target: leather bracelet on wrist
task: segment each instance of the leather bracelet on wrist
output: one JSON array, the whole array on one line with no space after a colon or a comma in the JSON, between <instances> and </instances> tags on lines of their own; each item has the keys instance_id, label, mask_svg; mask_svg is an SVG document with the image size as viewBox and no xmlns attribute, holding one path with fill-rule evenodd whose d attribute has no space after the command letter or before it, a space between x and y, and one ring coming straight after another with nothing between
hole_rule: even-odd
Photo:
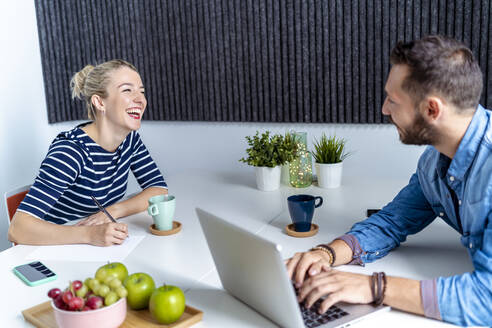
<instances>
[{"instance_id":1,"label":"leather bracelet on wrist","mask_svg":"<svg viewBox=\"0 0 492 328\"><path fill-rule=\"evenodd\" d=\"M371 277L371 291L373 298L373 303L377 306L382 305L384 300L386 289L387 281L386 276L384 272L374 272Z\"/></svg>"},{"instance_id":2,"label":"leather bracelet on wrist","mask_svg":"<svg viewBox=\"0 0 492 328\"><path fill-rule=\"evenodd\" d=\"M374 303L377 297L376 292L376 285L375 280L377 276L377 274L378 273L374 272L371 277L370 285L372 297Z\"/></svg>"},{"instance_id":3,"label":"leather bracelet on wrist","mask_svg":"<svg viewBox=\"0 0 492 328\"><path fill-rule=\"evenodd\" d=\"M383 286L381 298L380 297L379 303L375 304L377 305L379 305L383 304L384 299L386 290L387 282L386 276L384 272L380 272L382 273L383 282Z\"/></svg>"}]
</instances>

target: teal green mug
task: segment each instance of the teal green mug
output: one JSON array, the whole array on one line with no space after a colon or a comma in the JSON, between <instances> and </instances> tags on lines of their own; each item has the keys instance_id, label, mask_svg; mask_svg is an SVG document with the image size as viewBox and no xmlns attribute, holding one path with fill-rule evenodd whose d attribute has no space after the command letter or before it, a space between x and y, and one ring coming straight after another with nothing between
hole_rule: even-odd
<instances>
[{"instance_id":1,"label":"teal green mug","mask_svg":"<svg viewBox=\"0 0 492 328\"><path fill-rule=\"evenodd\" d=\"M156 195L158 196L151 197L148 201L149 205L148 209L148 213L152 216L155 227L158 230L171 230L173 227L173 220L175 212L175 203L176 205L175 197L171 195Z\"/></svg>"}]
</instances>

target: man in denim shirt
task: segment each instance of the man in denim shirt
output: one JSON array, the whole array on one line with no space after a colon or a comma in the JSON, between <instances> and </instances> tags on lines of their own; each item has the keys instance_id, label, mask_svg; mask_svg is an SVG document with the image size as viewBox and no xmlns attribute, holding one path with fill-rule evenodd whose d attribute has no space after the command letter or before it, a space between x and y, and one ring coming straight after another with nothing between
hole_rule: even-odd
<instances>
[{"instance_id":1,"label":"man in denim shirt","mask_svg":"<svg viewBox=\"0 0 492 328\"><path fill-rule=\"evenodd\" d=\"M462 44L452 39L439 36L431 36L412 42L399 44L393 49L390 57L392 66L385 88L387 95L382 110L397 127L401 141L406 144L430 145L419 159L417 170L406 187L401 190L394 200L377 213L354 225L349 232L327 245L320 245L308 252L295 254L287 263L288 273L299 289L299 302L304 301L309 308L321 296L327 296L319 311L323 312L336 302L369 303L377 300L395 308L460 325L492 325L492 219L492 131L492 113L478 104L482 89L482 73L470 50ZM379 282L369 276L329 269L333 266L350 263L362 265L382 257L406 240L406 236L419 232L432 222L437 216L460 233L463 246L467 248L475 270L466 274L421 281L387 276ZM381 296L376 294L379 286Z\"/></svg>"}]
</instances>

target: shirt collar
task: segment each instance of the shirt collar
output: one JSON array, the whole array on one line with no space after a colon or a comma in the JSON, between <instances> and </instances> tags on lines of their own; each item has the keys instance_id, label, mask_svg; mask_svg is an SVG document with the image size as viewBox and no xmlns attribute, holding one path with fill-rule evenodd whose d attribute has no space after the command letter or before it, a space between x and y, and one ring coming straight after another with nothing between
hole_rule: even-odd
<instances>
[{"instance_id":1,"label":"shirt collar","mask_svg":"<svg viewBox=\"0 0 492 328\"><path fill-rule=\"evenodd\" d=\"M452 160L447 173L452 176L457 180L463 180L464 176L471 164L475 156L484 135L488 122L487 115L484 108L480 105L478 105L473 117L464 135Z\"/></svg>"},{"instance_id":2,"label":"shirt collar","mask_svg":"<svg viewBox=\"0 0 492 328\"><path fill-rule=\"evenodd\" d=\"M447 172L451 162L451 159L445 155L441 153L439 153L439 156L437 164L437 172L438 176L442 179L445 179L446 177Z\"/></svg>"}]
</instances>

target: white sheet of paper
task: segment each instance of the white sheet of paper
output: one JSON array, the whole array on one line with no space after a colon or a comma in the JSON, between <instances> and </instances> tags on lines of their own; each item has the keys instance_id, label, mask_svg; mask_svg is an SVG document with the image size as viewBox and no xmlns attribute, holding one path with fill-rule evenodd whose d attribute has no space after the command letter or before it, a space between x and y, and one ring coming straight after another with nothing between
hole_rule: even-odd
<instances>
[{"instance_id":1,"label":"white sheet of paper","mask_svg":"<svg viewBox=\"0 0 492 328\"><path fill-rule=\"evenodd\" d=\"M112 262L117 261L123 261L137 245L141 242L145 235L132 235L125 240L123 244L104 247L83 244L65 245L60 245L40 246L26 257L27 259L44 260L53 260L68 261L85 262L108 261ZM73 255L77 253L77 257Z\"/></svg>"}]
</instances>

